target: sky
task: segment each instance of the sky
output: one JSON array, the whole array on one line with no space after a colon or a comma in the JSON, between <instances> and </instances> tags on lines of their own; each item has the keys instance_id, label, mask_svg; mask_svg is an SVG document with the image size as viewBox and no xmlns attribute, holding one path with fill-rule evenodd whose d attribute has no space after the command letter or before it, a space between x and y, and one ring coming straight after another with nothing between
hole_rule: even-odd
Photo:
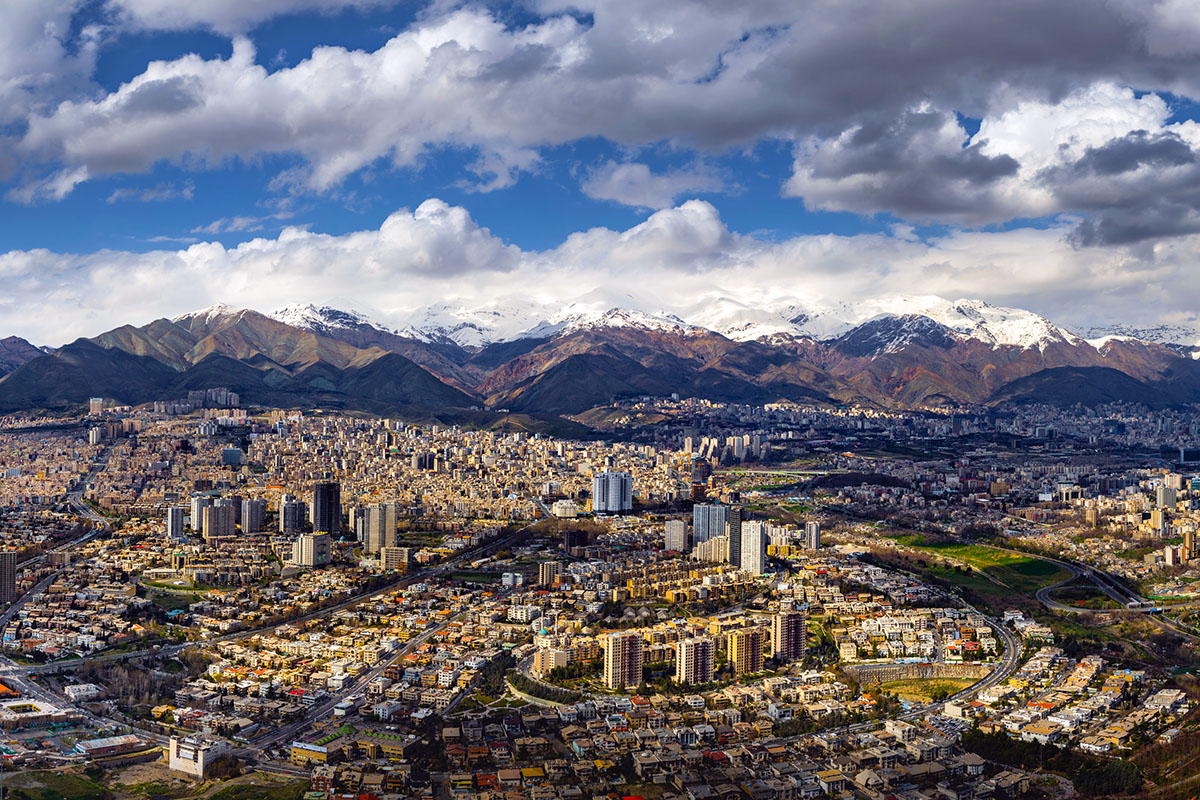
<instances>
[{"instance_id":1,"label":"sky","mask_svg":"<svg viewBox=\"0 0 1200 800\"><path fill-rule=\"evenodd\" d=\"M798 298L816 304L851 303L883 295L936 295L1027 308L1068 326L1198 324L1200 217L1200 0L906 0L889 3L861 0L537 0L500 4L387 0L4 0L0 18L0 333L49 345L222 302L267 311L286 304L340 302L395 321L424 306L568 302L585 294L652 311L696 308L722 297L765 308Z\"/></svg>"}]
</instances>

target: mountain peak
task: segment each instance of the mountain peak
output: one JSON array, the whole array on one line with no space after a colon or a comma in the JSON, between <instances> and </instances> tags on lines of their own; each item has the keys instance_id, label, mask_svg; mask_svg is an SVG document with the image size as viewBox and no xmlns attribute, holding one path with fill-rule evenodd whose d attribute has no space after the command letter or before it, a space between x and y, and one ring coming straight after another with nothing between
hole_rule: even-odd
<instances>
[{"instance_id":1,"label":"mountain peak","mask_svg":"<svg viewBox=\"0 0 1200 800\"><path fill-rule=\"evenodd\" d=\"M174 317L171 321L177 323L186 322L201 321L206 324L210 324L214 321L226 317L235 316L244 312L248 309L231 306L224 303L216 303L205 308L199 310Z\"/></svg>"},{"instance_id":2,"label":"mountain peak","mask_svg":"<svg viewBox=\"0 0 1200 800\"><path fill-rule=\"evenodd\" d=\"M301 329L319 332L349 328L371 327L389 333L396 333L391 328L373 320L363 312L326 306L319 306L309 303L298 303L285 306L267 314L272 319Z\"/></svg>"}]
</instances>

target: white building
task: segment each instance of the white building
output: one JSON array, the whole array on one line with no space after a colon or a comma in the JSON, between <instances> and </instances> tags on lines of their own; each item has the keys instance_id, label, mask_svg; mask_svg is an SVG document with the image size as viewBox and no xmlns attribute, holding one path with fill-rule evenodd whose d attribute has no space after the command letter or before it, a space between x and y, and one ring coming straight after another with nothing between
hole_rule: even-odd
<instances>
[{"instance_id":1,"label":"white building","mask_svg":"<svg viewBox=\"0 0 1200 800\"><path fill-rule=\"evenodd\" d=\"M687 525L685 521L681 520L668 520L665 525L664 540L664 549L669 551L686 552L688 544L687 529Z\"/></svg>"},{"instance_id":2,"label":"white building","mask_svg":"<svg viewBox=\"0 0 1200 800\"><path fill-rule=\"evenodd\" d=\"M578 515L578 507L571 499L561 499L551 504L550 511L554 517L562 519L575 519Z\"/></svg>"},{"instance_id":3,"label":"white building","mask_svg":"<svg viewBox=\"0 0 1200 800\"><path fill-rule=\"evenodd\" d=\"M741 529L741 558L740 567L743 571L755 574L764 574L766 564L766 539L764 522L742 522Z\"/></svg>"},{"instance_id":4,"label":"white building","mask_svg":"<svg viewBox=\"0 0 1200 800\"><path fill-rule=\"evenodd\" d=\"M209 739L198 736L189 736L185 738L172 737L168 748L168 763L169 769L187 774L199 780L205 780L208 772L216 761L225 756L231 755L231 749L226 741Z\"/></svg>"},{"instance_id":5,"label":"white building","mask_svg":"<svg viewBox=\"0 0 1200 800\"><path fill-rule=\"evenodd\" d=\"M331 560L330 536L326 533L305 533L300 535L293 545L292 561L299 566L312 567L327 565Z\"/></svg>"},{"instance_id":6,"label":"white building","mask_svg":"<svg viewBox=\"0 0 1200 800\"><path fill-rule=\"evenodd\" d=\"M632 511L633 485L632 475L627 472L602 472L593 477L593 512L597 514L620 514Z\"/></svg>"}]
</instances>

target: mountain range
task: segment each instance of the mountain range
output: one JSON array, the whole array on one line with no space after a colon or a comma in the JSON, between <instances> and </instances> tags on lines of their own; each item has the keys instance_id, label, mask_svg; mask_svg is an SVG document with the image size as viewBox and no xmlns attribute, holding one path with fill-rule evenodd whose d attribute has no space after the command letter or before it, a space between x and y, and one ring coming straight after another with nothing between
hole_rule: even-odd
<instances>
[{"instance_id":1,"label":"mountain range","mask_svg":"<svg viewBox=\"0 0 1200 800\"><path fill-rule=\"evenodd\" d=\"M864 404L895 409L1021 401L1092 404L1116 400L1162 405L1200 402L1200 330L1181 326L1140 329L1121 327L1071 332L1032 312L969 300L949 301L934 297L883 298L864 304L821 307L785 298L767 308L719 297L677 312L649 311L631 298L594 292L566 306L521 299L472 308L441 304L383 322L377 314L325 306L292 305L267 313L221 305L140 326L127 325L48 351L13 336L0 342L0 411L71 406L97 395L130 404L182 397L188 390L226 385L252 404L390 412L451 409L487 415L483 409L536 416L577 415L627 397L676 395L729 402L760 403L782 400Z\"/></svg>"}]
</instances>

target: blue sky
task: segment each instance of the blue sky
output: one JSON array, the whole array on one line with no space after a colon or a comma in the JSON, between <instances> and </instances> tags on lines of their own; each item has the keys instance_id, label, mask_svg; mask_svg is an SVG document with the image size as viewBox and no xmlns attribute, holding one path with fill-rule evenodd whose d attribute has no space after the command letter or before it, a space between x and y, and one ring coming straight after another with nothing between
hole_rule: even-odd
<instances>
[{"instance_id":1,"label":"blue sky","mask_svg":"<svg viewBox=\"0 0 1200 800\"><path fill-rule=\"evenodd\" d=\"M80 307L67 333L177 313L217 300L258 307L336 295L396 319L431 303L487 305L534 286L544 300L565 302L598 287L644 307L681 309L728 296L748 304L851 302L879 294L934 294L1029 307L1073 324L1188 322L1195 317L1192 269L1200 227L1197 14L1176 0L989 4L937 0L885 8L852 0L836 3L663 1L479 3L319 0L13 0L0 14L0 265L12 291L0 307L4 330L47 339L46 303Z\"/></svg>"}]
</instances>

